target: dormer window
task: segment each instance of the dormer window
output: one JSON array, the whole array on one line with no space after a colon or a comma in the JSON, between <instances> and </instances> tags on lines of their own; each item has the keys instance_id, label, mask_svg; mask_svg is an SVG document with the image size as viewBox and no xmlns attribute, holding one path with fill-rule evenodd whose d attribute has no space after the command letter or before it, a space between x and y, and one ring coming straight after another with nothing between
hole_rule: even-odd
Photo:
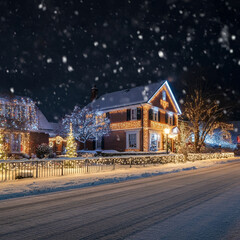
<instances>
[{"instance_id":1,"label":"dormer window","mask_svg":"<svg viewBox=\"0 0 240 240\"><path fill-rule=\"evenodd\" d=\"M165 101L166 101L166 93L165 89L162 93L162 100Z\"/></svg>"}]
</instances>

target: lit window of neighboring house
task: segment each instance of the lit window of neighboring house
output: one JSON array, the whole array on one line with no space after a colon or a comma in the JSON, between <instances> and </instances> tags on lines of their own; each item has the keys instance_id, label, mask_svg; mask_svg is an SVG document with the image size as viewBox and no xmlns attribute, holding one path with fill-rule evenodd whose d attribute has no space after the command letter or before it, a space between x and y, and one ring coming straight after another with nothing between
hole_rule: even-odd
<instances>
[{"instance_id":1,"label":"lit window of neighboring house","mask_svg":"<svg viewBox=\"0 0 240 240\"><path fill-rule=\"evenodd\" d=\"M21 135L19 134L12 134L11 139L12 137L11 142L11 151L14 152L21 152Z\"/></svg>"},{"instance_id":2,"label":"lit window of neighboring house","mask_svg":"<svg viewBox=\"0 0 240 240\"><path fill-rule=\"evenodd\" d=\"M135 149L139 148L139 132L137 131L130 131L126 133L126 148L129 149Z\"/></svg>"},{"instance_id":3,"label":"lit window of neighboring house","mask_svg":"<svg viewBox=\"0 0 240 240\"><path fill-rule=\"evenodd\" d=\"M162 100L166 101L166 91L163 91L162 94Z\"/></svg>"},{"instance_id":4,"label":"lit window of neighboring house","mask_svg":"<svg viewBox=\"0 0 240 240\"><path fill-rule=\"evenodd\" d=\"M135 109L131 109L131 120L136 120L137 118L137 108L133 108Z\"/></svg>"}]
</instances>

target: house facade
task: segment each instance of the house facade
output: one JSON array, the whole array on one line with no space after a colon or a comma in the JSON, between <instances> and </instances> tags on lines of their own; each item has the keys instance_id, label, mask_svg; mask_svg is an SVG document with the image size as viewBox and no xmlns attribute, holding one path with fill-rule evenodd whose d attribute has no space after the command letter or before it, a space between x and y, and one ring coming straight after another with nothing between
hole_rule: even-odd
<instances>
[{"instance_id":1,"label":"house facade","mask_svg":"<svg viewBox=\"0 0 240 240\"><path fill-rule=\"evenodd\" d=\"M28 154L35 153L36 145L43 143L48 143L50 126L48 126L48 121L42 113L36 106L35 104L30 98L18 96L8 95L0 95L0 130L4 137L4 143L8 153L16 155L24 153Z\"/></svg>"},{"instance_id":2,"label":"house facade","mask_svg":"<svg viewBox=\"0 0 240 240\"><path fill-rule=\"evenodd\" d=\"M146 86L142 86L106 94L94 100L87 106L98 110L102 112L110 119L110 127L111 131L108 135L96 140L92 147L96 149L122 151L141 151L145 152L152 151L161 151L166 150L167 142L168 138L168 145L171 150L174 150L174 138L176 138L178 133L178 117L181 113L181 111L169 85L167 81L161 81L161 82L150 84ZM169 133L167 135L165 130L168 129Z\"/></svg>"}]
</instances>

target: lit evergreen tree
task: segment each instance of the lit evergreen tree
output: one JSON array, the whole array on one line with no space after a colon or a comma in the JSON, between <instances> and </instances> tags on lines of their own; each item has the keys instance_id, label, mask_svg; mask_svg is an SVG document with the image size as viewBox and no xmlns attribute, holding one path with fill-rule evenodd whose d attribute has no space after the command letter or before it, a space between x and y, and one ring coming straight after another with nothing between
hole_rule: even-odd
<instances>
[{"instance_id":1,"label":"lit evergreen tree","mask_svg":"<svg viewBox=\"0 0 240 240\"><path fill-rule=\"evenodd\" d=\"M70 158L72 158L77 157L76 146L76 144L75 139L73 135L72 125L70 122L70 130L68 134L67 140L66 151L66 156Z\"/></svg>"}]
</instances>

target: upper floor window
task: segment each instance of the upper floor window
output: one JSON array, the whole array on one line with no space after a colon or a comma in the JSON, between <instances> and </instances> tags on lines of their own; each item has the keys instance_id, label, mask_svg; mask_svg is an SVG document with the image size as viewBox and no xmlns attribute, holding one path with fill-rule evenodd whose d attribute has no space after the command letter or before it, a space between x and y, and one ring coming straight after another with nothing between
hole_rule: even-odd
<instances>
[{"instance_id":1,"label":"upper floor window","mask_svg":"<svg viewBox=\"0 0 240 240\"><path fill-rule=\"evenodd\" d=\"M132 120L140 120L141 118L142 113L141 108L130 108L132 109L127 109L127 119L126 119L127 121Z\"/></svg>"},{"instance_id":2,"label":"upper floor window","mask_svg":"<svg viewBox=\"0 0 240 240\"><path fill-rule=\"evenodd\" d=\"M174 122L174 118L173 114L168 114L168 124L170 125L174 125L173 122Z\"/></svg>"},{"instance_id":3,"label":"upper floor window","mask_svg":"<svg viewBox=\"0 0 240 240\"><path fill-rule=\"evenodd\" d=\"M151 108L153 109L149 109L149 120L158 121L160 121L160 111L159 113L158 108Z\"/></svg>"},{"instance_id":4,"label":"upper floor window","mask_svg":"<svg viewBox=\"0 0 240 240\"><path fill-rule=\"evenodd\" d=\"M166 101L166 92L165 89L162 93L162 100Z\"/></svg>"},{"instance_id":5,"label":"upper floor window","mask_svg":"<svg viewBox=\"0 0 240 240\"><path fill-rule=\"evenodd\" d=\"M135 109L131 109L131 120L136 120L137 118L137 108L133 108Z\"/></svg>"},{"instance_id":6,"label":"upper floor window","mask_svg":"<svg viewBox=\"0 0 240 240\"><path fill-rule=\"evenodd\" d=\"M157 110L153 110L153 121L158 121L159 120L158 117L158 111Z\"/></svg>"}]
</instances>

